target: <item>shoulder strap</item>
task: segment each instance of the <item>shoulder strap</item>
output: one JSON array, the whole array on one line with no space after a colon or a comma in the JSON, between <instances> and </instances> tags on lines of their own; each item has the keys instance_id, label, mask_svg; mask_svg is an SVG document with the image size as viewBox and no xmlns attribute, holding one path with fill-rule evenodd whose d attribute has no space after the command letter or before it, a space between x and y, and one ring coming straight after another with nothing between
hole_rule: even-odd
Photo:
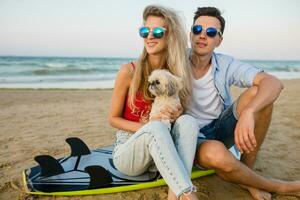
<instances>
[{"instance_id":1,"label":"shoulder strap","mask_svg":"<svg viewBox=\"0 0 300 200\"><path fill-rule=\"evenodd\" d=\"M133 62L131 62L132 68L134 70L135 70L135 66Z\"/></svg>"}]
</instances>

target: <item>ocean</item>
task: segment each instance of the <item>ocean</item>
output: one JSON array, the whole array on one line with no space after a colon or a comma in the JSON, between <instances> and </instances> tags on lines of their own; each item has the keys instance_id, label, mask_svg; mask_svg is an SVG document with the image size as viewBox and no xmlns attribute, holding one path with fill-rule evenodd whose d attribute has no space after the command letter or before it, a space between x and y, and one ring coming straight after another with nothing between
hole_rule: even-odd
<instances>
[{"instance_id":1,"label":"ocean","mask_svg":"<svg viewBox=\"0 0 300 200\"><path fill-rule=\"evenodd\" d=\"M0 56L0 88L51 88L74 89L85 89L108 88L113 88L114 80L119 69L122 64L135 60L135 58L100 58L68 57L30 57L8 56ZM245 61L259 67L281 79L291 79L300 78L300 61L283 61L261 60L243 60Z\"/></svg>"}]
</instances>

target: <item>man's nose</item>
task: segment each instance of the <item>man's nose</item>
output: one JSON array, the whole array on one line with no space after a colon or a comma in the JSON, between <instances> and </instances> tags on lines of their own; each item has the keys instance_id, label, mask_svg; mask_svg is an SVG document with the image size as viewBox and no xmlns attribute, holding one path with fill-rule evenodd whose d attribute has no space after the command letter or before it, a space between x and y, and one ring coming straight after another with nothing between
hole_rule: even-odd
<instances>
[{"instance_id":1,"label":"man's nose","mask_svg":"<svg viewBox=\"0 0 300 200\"><path fill-rule=\"evenodd\" d=\"M202 30L199 35L200 38L205 39L206 39L207 36L205 31L203 30Z\"/></svg>"}]
</instances>

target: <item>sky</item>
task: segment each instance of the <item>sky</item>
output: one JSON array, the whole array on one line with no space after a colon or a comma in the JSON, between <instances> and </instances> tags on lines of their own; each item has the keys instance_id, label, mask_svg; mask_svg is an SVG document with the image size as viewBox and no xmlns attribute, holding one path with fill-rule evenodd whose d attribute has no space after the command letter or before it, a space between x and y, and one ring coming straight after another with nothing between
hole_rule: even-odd
<instances>
[{"instance_id":1,"label":"sky","mask_svg":"<svg viewBox=\"0 0 300 200\"><path fill-rule=\"evenodd\" d=\"M221 10L226 21L226 25L222 45L215 51L243 59L272 60L300 60L300 0L206 0L192 0L188 1L178 0L158 0L154 1L146 0L41 0L0 0L0 55L37 56L97 57L138 57L143 47L143 42L138 33L138 29L142 24L142 12L147 5L157 4L173 8L182 17L186 27L187 37L192 24L193 14L198 7L205 6L215 6Z\"/></svg>"}]
</instances>

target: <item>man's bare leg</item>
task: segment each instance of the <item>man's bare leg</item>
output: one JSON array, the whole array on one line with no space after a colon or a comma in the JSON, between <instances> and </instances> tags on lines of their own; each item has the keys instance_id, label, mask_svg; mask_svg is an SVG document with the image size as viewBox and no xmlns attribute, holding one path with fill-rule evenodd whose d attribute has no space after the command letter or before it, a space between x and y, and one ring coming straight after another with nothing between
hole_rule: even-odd
<instances>
[{"instance_id":1,"label":"man's bare leg","mask_svg":"<svg viewBox=\"0 0 300 200\"><path fill-rule=\"evenodd\" d=\"M251 152L247 154L243 154L241 160L244 164L251 168L253 168L257 155L259 149L266 135L271 121L273 107L273 103L256 114L255 119L255 129L254 131L257 143L257 147ZM249 104L256 95L258 90L256 86L253 86L241 94L238 101L237 110L238 115L240 116L240 115L248 104Z\"/></svg>"},{"instance_id":2,"label":"man's bare leg","mask_svg":"<svg viewBox=\"0 0 300 200\"><path fill-rule=\"evenodd\" d=\"M255 131L255 135L257 143L257 147L251 153L245 154L242 155L241 160L245 165L252 169L255 163L257 156L257 154L262 144L268 130L271 119L271 117L273 106L271 105L262 110L256 117ZM259 189L248 186L240 185L244 188L248 190L255 200L256 199L271 199L271 194L265 191L263 191Z\"/></svg>"},{"instance_id":3,"label":"man's bare leg","mask_svg":"<svg viewBox=\"0 0 300 200\"><path fill-rule=\"evenodd\" d=\"M264 194L258 195L251 195L256 199L270 199L270 195L266 192L286 193L290 193L300 191L300 181L293 181L289 182L278 180L272 179L268 179L256 173L251 169L235 158L226 148L223 143L213 140L202 142L202 144L198 149L197 155L198 163L203 167L211 169L215 169L217 174L224 180L251 187L259 189Z\"/></svg>"},{"instance_id":4,"label":"man's bare leg","mask_svg":"<svg viewBox=\"0 0 300 200\"><path fill-rule=\"evenodd\" d=\"M251 152L247 154L243 154L241 158L241 162L242 162L247 166L252 169L256 160L257 155L258 151L260 148L267 133L271 120L272 115L273 105L270 105L265 108L256 114L255 119L255 131L254 131L257 143L257 145L255 149ZM257 88L258 87L254 86L244 91L246 92L242 93L239 99L237 107L237 111L238 115L240 115L244 109L255 96L256 96L257 92ZM271 199L271 194L265 191L263 191L259 189L248 186L240 185L244 188L248 190L255 200L256 199Z\"/></svg>"},{"instance_id":5,"label":"man's bare leg","mask_svg":"<svg viewBox=\"0 0 300 200\"><path fill-rule=\"evenodd\" d=\"M257 146L252 152L243 154L241 158L241 161L246 165L251 168L253 168L254 165L257 157L257 154L263 142L268 130L271 120L272 115L273 105L269 105L261 111L255 116L255 128L254 132L257 143Z\"/></svg>"}]
</instances>

